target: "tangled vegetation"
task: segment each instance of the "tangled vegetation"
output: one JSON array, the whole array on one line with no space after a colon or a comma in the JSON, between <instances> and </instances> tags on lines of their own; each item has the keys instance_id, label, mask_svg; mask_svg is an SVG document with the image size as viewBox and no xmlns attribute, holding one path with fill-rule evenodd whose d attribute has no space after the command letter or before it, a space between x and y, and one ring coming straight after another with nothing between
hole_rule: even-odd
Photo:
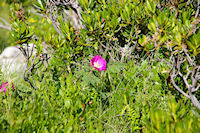
<instances>
[{"instance_id":1,"label":"tangled vegetation","mask_svg":"<svg viewBox=\"0 0 200 133\"><path fill-rule=\"evenodd\" d=\"M10 8L9 14L10 22L10 26L0 21L0 26L3 25L9 30L10 37L12 45L19 45L21 51L26 59L26 67L23 74L23 80L12 76L8 78L1 73L0 78L1 85L7 81L14 86L0 93L0 130L4 132L171 132L200 132L200 98L199 93L200 81L200 63L199 59L200 51L200 17L199 12L200 0L126 0L68 0L39 0L35 1L25 0L2 0L0 4ZM37 53L33 55L33 50L26 50L23 46L32 43L36 45ZM103 66L96 60L94 61L95 55L99 55L97 58L103 60ZM91 59L96 63L91 63Z\"/></svg>"}]
</instances>

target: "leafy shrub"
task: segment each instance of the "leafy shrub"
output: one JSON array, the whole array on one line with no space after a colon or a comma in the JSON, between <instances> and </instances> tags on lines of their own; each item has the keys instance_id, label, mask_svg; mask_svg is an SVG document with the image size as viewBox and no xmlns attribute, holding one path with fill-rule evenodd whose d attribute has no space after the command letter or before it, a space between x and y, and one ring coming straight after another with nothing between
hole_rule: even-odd
<instances>
[{"instance_id":1,"label":"leafy shrub","mask_svg":"<svg viewBox=\"0 0 200 133\"><path fill-rule=\"evenodd\" d=\"M25 71L25 79L30 84L17 84L16 89L5 94L1 93L2 109L0 124L1 131L14 132L54 131L63 132L136 132L168 132L190 131L198 131L199 125L193 121L199 121L198 112L192 106L190 101L186 100L175 91L174 87L190 98L195 95L198 101L199 96L192 93L199 93L194 87L198 87L199 83L195 83L193 89L189 89L186 83L182 78L186 75L188 70L199 73L197 69L199 52L199 19L196 12L198 7L194 1L181 3L149 0L143 1L120 0L98 1L79 0L82 9L81 16L82 14L81 22L84 27L80 29L75 27L69 20L65 19L66 15L66 10L72 13L75 9L62 5L52 5L41 0L33 3L34 7L29 7L30 1L26 0L21 3L12 3L10 12L12 29L10 33L13 42L20 45L32 43L36 44L38 52L36 55L26 55L28 68ZM93 68L90 61L94 55L99 55L107 61L107 70L100 72ZM187 79L187 83L191 84L193 80ZM191 122L195 126L191 129ZM31 12L36 8L37 12ZM171 95L175 93L178 95ZM23 47L21 49L23 53Z\"/></svg>"}]
</instances>

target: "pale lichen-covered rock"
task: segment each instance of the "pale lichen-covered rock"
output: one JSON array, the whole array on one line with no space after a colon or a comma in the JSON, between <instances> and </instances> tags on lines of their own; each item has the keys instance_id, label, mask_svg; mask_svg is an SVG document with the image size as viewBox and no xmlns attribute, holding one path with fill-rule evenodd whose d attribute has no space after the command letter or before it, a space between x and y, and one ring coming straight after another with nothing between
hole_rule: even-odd
<instances>
[{"instance_id":1,"label":"pale lichen-covered rock","mask_svg":"<svg viewBox=\"0 0 200 133\"><path fill-rule=\"evenodd\" d=\"M25 65L25 59L21 52L18 48L14 46L9 46L11 47L8 47L4 50L0 56L0 62L1 72L6 73L4 74L9 74L17 72L22 72L23 69Z\"/></svg>"},{"instance_id":2,"label":"pale lichen-covered rock","mask_svg":"<svg viewBox=\"0 0 200 133\"><path fill-rule=\"evenodd\" d=\"M1 72L7 75L9 75L13 73L22 73L25 68L25 58L21 51L19 50L19 46L10 46L6 48L5 48L3 52L1 53L0 58L0 64ZM34 44L29 44L28 47L28 50L31 51L34 46ZM33 53L37 52L36 51L35 47ZM27 45L22 46L26 48L27 46Z\"/></svg>"}]
</instances>

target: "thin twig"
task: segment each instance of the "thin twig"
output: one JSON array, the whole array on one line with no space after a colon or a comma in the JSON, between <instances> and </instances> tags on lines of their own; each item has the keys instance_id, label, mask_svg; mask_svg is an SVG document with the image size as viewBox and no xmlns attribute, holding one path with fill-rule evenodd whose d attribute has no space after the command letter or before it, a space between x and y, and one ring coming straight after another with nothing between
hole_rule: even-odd
<instances>
[{"instance_id":1,"label":"thin twig","mask_svg":"<svg viewBox=\"0 0 200 133\"><path fill-rule=\"evenodd\" d=\"M200 2L200 0L198 0L197 5L197 10L195 16L196 19L199 15Z\"/></svg>"},{"instance_id":2,"label":"thin twig","mask_svg":"<svg viewBox=\"0 0 200 133\"><path fill-rule=\"evenodd\" d=\"M0 28L1 28L11 31L11 27L9 26L3 25L1 22L0 24Z\"/></svg>"}]
</instances>

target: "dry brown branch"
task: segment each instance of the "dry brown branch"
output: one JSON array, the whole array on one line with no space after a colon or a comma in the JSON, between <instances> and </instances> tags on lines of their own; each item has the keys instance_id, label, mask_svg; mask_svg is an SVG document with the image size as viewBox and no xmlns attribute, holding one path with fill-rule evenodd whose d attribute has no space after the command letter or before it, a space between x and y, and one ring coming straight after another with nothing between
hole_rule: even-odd
<instances>
[{"instance_id":1,"label":"dry brown branch","mask_svg":"<svg viewBox=\"0 0 200 133\"><path fill-rule=\"evenodd\" d=\"M200 0L198 0L197 5L197 10L195 16L196 19L199 15L200 2Z\"/></svg>"},{"instance_id":2,"label":"dry brown branch","mask_svg":"<svg viewBox=\"0 0 200 133\"><path fill-rule=\"evenodd\" d=\"M48 51L48 49L46 45L45 47L47 48L42 50L44 51L40 56L36 56L35 49L36 51L36 48L34 44L31 45L33 45L32 47L28 44L24 44L20 47L19 48L20 50L24 56L26 61L25 69L23 74L24 80L28 82L32 88L36 89L38 88L35 83L34 76L36 71L41 68L44 67L45 70L41 71L38 76L40 77L39 81L42 82L43 79L49 74L48 71L49 66L48 62L51 57L53 53L53 51ZM51 49L50 46L49 49ZM44 46L44 41L43 44ZM39 76L40 75L42 76Z\"/></svg>"},{"instance_id":3,"label":"dry brown branch","mask_svg":"<svg viewBox=\"0 0 200 133\"><path fill-rule=\"evenodd\" d=\"M64 15L62 15L67 17L68 18L63 18L64 21L68 21L66 20L69 19L74 27L74 28L79 29L84 28L84 27L81 21L82 19L81 13L81 8L78 2L78 0L67 0L69 1L61 0L48 0L44 1L46 4L47 13L46 16L51 20L53 25L57 32L57 33L61 35L61 31L59 26L58 17L58 11L61 10ZM67 8L71 9L71 13L65 9ZM61 8L64 7L66 8Z\"/></svg>"},{"instance_id":4,"label":"dry brown branch","mask_svg":"<svg viewBox=\"0 0 200 133\"><path fill-rule=\"evenodd\" d=\"M199 87L200 89L200 84L198 84L198 80L200 79L200 66L195 64L195 56L192 57L194 58L191 58L187 50L183 47L183 52L178 51L174 52L172 52L170 59L171 64L172 68L172 71L170 75L172 82L173 86L182 94L188 98L191 99L192 103L200 110L200 104L198 100L194 94L194 92L198 91ZM179 82L182 80L184 84L187 89L187 92L186 92L180 88L178 83L175 81L177 77L180 77L181 79ZM187 66L186 70L181 70L183 69L182 67L183 65L187 65ZM189 69L192 68L192 70ZM186 74L183 73L186 72Z\"/></svg>"}]
</instances>

